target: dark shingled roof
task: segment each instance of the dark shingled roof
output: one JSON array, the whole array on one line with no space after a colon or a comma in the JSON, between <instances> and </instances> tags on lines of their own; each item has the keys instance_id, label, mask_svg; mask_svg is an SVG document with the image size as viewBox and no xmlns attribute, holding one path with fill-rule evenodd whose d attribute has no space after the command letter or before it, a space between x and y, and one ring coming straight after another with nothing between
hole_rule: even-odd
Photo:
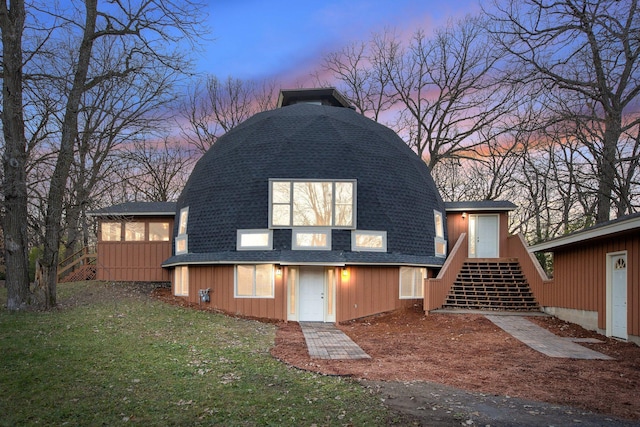
<instances>
[{"instance_id":1,"label":"dark shingled roof","mask_svg":"<svg viewBox=\"0 0 640 427\"><path fill-rule=\"evenodd\" d=\"M511 211L516 209L518 207L513 203L508 201L494 200L485 200L483 201L472 201L450 202L445 202L445 208L447 212L460 211Z\"/></svg>"},{"instance_id":2,"label":"dark shingled roof","mask_svg":"<svg viewBox=\"0 0 640 427\"><path fill-rule=\"evenodd\" d=\"M295 104L255 115L220 138L196 165L177 203L177 211L189 206L188 235L188 254L175 256L166 261L164 265L193 262L251 261L262 262L295 262L408 263L440 266L445 259L434 257L434 209L444 213L444 206L426 164L390 129L363 116L348 108L303 104ZM387 230L387 253L351 252L350 230L332 230L332 251L291 251L291 229L273 229L273 251L236 251L237 229L267 229L269 214L269 178L317 180L357 179L357 230Z\"/></svg>"},{"instance_id":3,"label":"dark shingled roof","mask_svg":"<svg viewBox=\"0 0 640 427\"><path fill-rule=\"evenodd\" d=\"M128 202L88 212L90 216L173 216L176 212L176 202Z\"/></svg>"}]
</instances>

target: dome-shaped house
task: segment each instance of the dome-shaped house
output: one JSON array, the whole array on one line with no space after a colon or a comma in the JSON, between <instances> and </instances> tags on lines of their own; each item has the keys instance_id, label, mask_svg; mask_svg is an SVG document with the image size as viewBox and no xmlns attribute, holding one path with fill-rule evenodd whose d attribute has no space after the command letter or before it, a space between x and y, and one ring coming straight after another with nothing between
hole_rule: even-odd
<instances>
[{"instance_id":1,"label":"dome-shaped house","mask_svg":"<svg viewBox=\"0 0 640 427\"><path fill-rule=\"evenodd\" d=\"M222 310L249 316L298 321L342 321L395 309L422 299L423 280L430 268L440 268L446 256L445 208L427 166L392 130L355 112L334 89L283 91L279 108L257 114L223 136L198 162L177 203L173 255L162 264L173 271L172 288L174 293Z\"/></svg>"}]
</instances>

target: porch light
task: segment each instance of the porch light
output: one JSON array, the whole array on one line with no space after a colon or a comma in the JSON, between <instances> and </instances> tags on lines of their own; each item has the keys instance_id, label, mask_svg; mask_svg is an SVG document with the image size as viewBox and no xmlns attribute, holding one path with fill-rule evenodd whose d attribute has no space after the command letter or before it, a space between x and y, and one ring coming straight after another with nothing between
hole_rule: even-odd
<instances>
[{"instance_id":1,"label":"porch light","mask_svg":"<svg viewBox=\"0 0 640 427\"><path fill-rule=\"evenodd\" d=\"M282 274L282 267L278 265L277 267L276 265L276 271L275 269L276 276L281 276Z\"/></svg>"},{"instance_id":2,"label":"porch light","mask_svg":"<svg viewBox=\"0 0 640 427\"><path fill-rule=\"evenodd\" d=\"M466 219L467 213L465 212L463 212L461 217L462 217L463 220Z\"/></svg>"},{"instance_id":3,"label":"porch light","mask_svg":"<svg viewBox=\"0 0 640 427\"><path fill-rule=\"evenodd\" d=\"M348 275L348 270L346 266L342 267L342 275L343 277L347 277Z\"/></svg>"}]
</instances>

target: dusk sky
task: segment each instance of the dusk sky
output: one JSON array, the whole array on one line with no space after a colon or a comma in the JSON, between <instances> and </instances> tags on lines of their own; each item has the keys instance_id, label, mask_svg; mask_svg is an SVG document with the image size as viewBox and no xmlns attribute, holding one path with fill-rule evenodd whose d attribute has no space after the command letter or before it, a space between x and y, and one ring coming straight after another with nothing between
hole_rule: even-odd
<instances>
[{"instance_id":1,"label":"dusk sky","mask_svg":"<svg viewBox=\"0 0 640 427\"><path fill-rule=\"evenodd\" d=\"M211 2L208 13L213 40L206 42L204 57L198 63L198 71L224 78L229 76L246 80L261 80L265 78L274 78L284 85L295 86L303 84L325 54L337 50L353 41L367 41L373 33L389 28L409 34L420 28L428 32L445 24L449 19L461 17L467 14L475 14L480 10L478 0L453 0L447 1L421 0L337 0L315 1L287 0L266 1L262 0L216 0Z\"/></svg>"}]
</instances>

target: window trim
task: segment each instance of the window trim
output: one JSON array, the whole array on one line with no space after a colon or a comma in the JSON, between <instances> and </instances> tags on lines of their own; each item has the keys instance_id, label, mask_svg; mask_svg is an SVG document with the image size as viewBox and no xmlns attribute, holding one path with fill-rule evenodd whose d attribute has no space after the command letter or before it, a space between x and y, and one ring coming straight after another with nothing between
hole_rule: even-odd
<instances>
[{"instance_id":1,"label":"window trim","mask_svg":"<svg viewBox=\"0 0 640 427\"><path fill-rule=\"evenodd\" d=\"M189 271L188 266L176 266L174 272L174 296L189 296ZM178 287L178 282L180 282L180 293ZM180 277L180 279L177 278Z\"/></svg>"},{"instance_id":2,"label":"window trim","mask_svg":"<svg viewBox=\"0 0 640 427\"><path fill-rule=\"evenodd\" d=\"M147 234L147 221L133 221L125 221L123 225L124 225L124 241L129 243L134 242L143 242L148 241ZM138 226L141 225L142 231L141 238L137 238L133 239L127 238L127 233L129 232L134 234L138 236L135 231L128 230L128 227Z\"/></svg>"},{"instance_id":3,"label":"window trim","mask_svg":"<svg viewBox=\"0 0 640 427\"><path fill-rule=\"evenodd\" d=\"M180 235L175 238L174 246L175 248L175 254L177 255L184 254L188 253L188 235ZM180 242L181 242L184 241L185 243L185 249L183 250L178 250L179 241Z\"/></svg>"},{"instance_id":4,"label":"window trim","mask_svg":"<svg viewBox=\"0 0 640 427\"><path fill-rule=\"evenodd\" d=\"M234 267L234 298L239 299L245 299L249 298L256 299L275 299L275 268L274 264L236 264ZM253 295L238 295L238 267L253 267ZM271 293L270 295L262 296L255 295L256 289L256 272L258 266L271 266L269 277L270 277L270 285Z\"/></svg>"},{"instance_id":5,"label":"window trim","mask_svg":"<svg viewBox=\"0 0 640 427\"><path fill-rule=\"evenodd\" d=\"M148 232L147 241L152 242L169 242L171 239L171 234L172 232L171 227L171 223L168 221L149 221L147 226ZM152 240L151 237L152 234L151 229L153 225L166 225L166 236L160 236L164 238L157 240ZM160 235L157 232L156 235Z\"/></svg>"},{"instance_id":6,"label":"window trim","mask_svg":"<svg viewBox=\"0 0 640 427\"><path fill-rule=\"evenodd\" d=\"M331 250L332 246L332 235L331 228L325 227L320 228L318 227L297 227L292 230L292 237L291 246L292 250ZM297 244L296 236L300 234L325 234L327 237L326 241L326 245L320 246L301 246Z\"/></svg>"},{"instance_id":7,"label":"window trim","mask_svg":"<svg viewBox=\"0 0 640 427\"><path fill-rule=\"evenodd\" d=\"M273 250L273 230L265 229L237 229L237 239L236 250L240 251L245 250ZM257 235L259 234L267 234L268 238L268 241L267 245L261 246L242 246L242 237L246 235Z\"/></svg>"},{"instance_id":8,"label":"window trim","mask_svg":"<svg viewBox=\"0 0 640 427\"><path fill-rule=\"evenodd\" d=\"M188 206L181 209L179 214L178 221L178 235L186 235L187 233L188 222L189 212L189 208ZM184 224L183 221L183 214L185 215L184 220Z\"/></svg>"},{"instance_id":9,"label":"window trim","mask_svg":"<svg viewBox=\"0 0 640 427\"><path fill-rule=\"evenodd\" d=\"M419 299L424 298L424 281L426 277L427 272L425 267L419 267L401 266L398 271L399 271L399 278L398 282L399 286L399 299ZM403 296L402 293L402 270L411 269L412 271L412 296ZM415 277L416 270L422 271L422 281L421 292L417 294L416 289Z\"/></svg>"},{"instance_id":10,"label":"window trim","mask_svg":"<svg viewBox=\"0 0 640 427\"><path fill-rule=\"evenodd\" d=\"M120 221L105 221L100 223L100 241L103 242L119 242L123 241L123 238L122 233L123 229L122 222ZM117 239L109 239L105 240L104 237L104 226L107 224L117 224L118 228L118 232Z\"/></svg>"},{"instance_id":11,"label":"window trim","mask_svg":"<svg viewBox=\"0 0 640 427\"><path fill-rule=\"evenodd\" d=\"M331 224L326 226L316 226L319 227L327 227L333 229L344 229L351 230L357 228L357 179L315 179L311 180L305 179L270 178L268 186L269 204L268 220L270 229L291 229L301 227L315 227L308 225L294 225L293 217L294 183L332 183ZM336 193L335 188L337 183L352 183L352 202L351 225L335 225L336 205L337 207L335 196ZM289 183L289 191L290 199L288 204L282 203L275 203L278 205L289 205L289 218L288 225L273 225L273 182Z\"/></svg>"},{"instance_id":12,"label":"window trim","mask_svg":"<svg viewBox=\"0 0 640 427\"><path fill-rule=\"evenodd\" d=\"M351 235L351 250L354 252L387 252L387 231L365 230L352 230ZM379 236L382 240L382 247L380 248L360 246L357 246L357 235Z\"/></svg>"}]
</instances>

